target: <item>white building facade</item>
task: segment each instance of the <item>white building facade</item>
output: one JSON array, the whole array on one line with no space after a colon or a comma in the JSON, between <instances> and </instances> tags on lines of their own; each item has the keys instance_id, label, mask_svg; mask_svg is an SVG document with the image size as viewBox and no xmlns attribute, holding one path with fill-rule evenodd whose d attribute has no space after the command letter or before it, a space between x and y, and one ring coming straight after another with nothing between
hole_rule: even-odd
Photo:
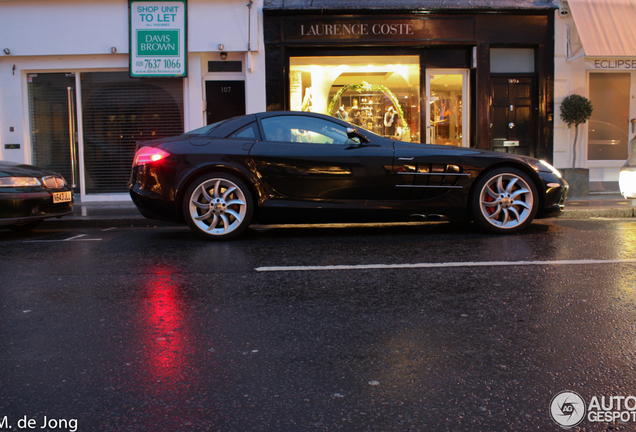
<instances>
[{"instance_id":1,"label":"white building facade","mask_svg":"<svg viewBox=\"0 0 636 432\"><path fill-rule=\"evenodd\" d=\"M627 158L630 142L636 135L636 32L633 27L636 20L636 0L561 0L555 21L555 98L554 165L558 168L581 168L589 170L589 192L618 192L619 173ZM568 127L559 117L561 103L564 97L573 94L584 96L592 102L593 112L589 121L579 126L575 156L573 146L576 129Z\"/></svg>"},{"instance_id":2,"label":"white building facade","mask_svg":"<svg viewBox=\"0 0 636 432\"><path fill-rule=\"evenodd\" d=\"M84 1L78 0L46 1L21 0L17 1L0 1L0 101L0 159L34 164L62 173L75 188L77 197L83 201L128 200L127 185L135 149L138 142L179 134L234 115L266 110L264 52L262 38L262 2L238 0L139 1L115 0ZM168 21L183 12L180 33L185 49L176 47L174 53L184 60L182 66L179 57L149 63L158 71L145 76L130 73L131 28L136 10L156 13L149 20ZM181 65L181 75L161 72L164 64ZM151 31L155 40L168 37ZM134 58L134 64L144 64L145 58ZM151 9L137 9L141 5Z\"/></svg>"},{"instance_id":3,"label":"white building facade","mask_svg":"<svg viewBox=\"0 0 636 432\"><path fill-rule=\"evenodd\" d=\"M131 77L130 65L131 5L135 0L100 0L87 2L78 0L0 0L0 159L35 164L60 172L75 186L76 196L83 201L128 200L127 183L136 142L173 135L202 126L231 115L286 107L285 103L273 103L267 101L282 98L289 83L285 79L290 60L281 60L283 67L269 65L269 75L284 77L267 80L262 0L179 0L186 8L186 77ZM588 97L595 108L590 122L579 126L575 168L588 168L590 191L617 191L619 170L627 158L628 144L636 135L636 33L630 27L636 20L636 0L554 0L561 7L554 12L554 105L551 90L541 97L549 106L538 114L545 137L538 141L548 154L536 154L553 160L556 168L572 168L574 129L569 129L559 118L560 103L566 95L579 94ZM485 103L473 102L475 106L471 136L481 133L479 142L489 143L488 127L478 128L480 115L489 111ZM527 51L532 44L519 42L509 48ZM482 82L471 77L464 78L464 86ZM493 47L504 51L510 47L502 43ZM472 71L470 64L462 65L463 70ZM420 47L425 42L413 41L413 46ZM147 3L171 4L170 0ZM423 68L419 59L414 66Z\"/></svg>"}]
</instances>

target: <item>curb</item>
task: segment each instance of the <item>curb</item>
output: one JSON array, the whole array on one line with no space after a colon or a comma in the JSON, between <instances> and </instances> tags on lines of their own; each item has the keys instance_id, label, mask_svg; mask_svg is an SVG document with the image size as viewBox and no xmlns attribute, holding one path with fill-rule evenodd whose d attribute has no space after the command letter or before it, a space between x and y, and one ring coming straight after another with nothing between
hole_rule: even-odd
<instances>
[{"instance_id":1,"label":"curb","mask_svg":"<svg viewBox=\"0 0 636 432\"><path fill-rule=\"evenodd\" d=\"M161 227L184 227L187 225L163 221L148 219L140 215L110 216L100 216L98 215L86 216L73 215L60 218L46 219L41 226L51 229L74 228L100 228L123 227L142 227L146 228ZM636 209L632 207L614 208L592 207L594 208L567 208L562 215L552 219L581 219L610 218L636 218Z\"/></svg>"},{"instance_id":2,"label":"curb","mask_svg":"<svg viewBox=\"0 0 636 432\"><path fill-rule=\"evenodd\" d=\"M636 210L631 207L626 207L624 208L574 208L576 209L566 208L563 214L558 217L561 219L580 219L603 218L632 218L636 217Z\"/></svg>"},{"instance_id":3,"label":"curb","mask_svg":"<svg viewBox=\"0 0 636 432\"><path fill-rule=\"evenodd\" d=\"M67 217L46 219L40 227L53 229L76 228L100 228L123 227L177 227L186 226L180 224L156 220L148 219L142 216L71 216Z\"/></svg>"}]
</instances>

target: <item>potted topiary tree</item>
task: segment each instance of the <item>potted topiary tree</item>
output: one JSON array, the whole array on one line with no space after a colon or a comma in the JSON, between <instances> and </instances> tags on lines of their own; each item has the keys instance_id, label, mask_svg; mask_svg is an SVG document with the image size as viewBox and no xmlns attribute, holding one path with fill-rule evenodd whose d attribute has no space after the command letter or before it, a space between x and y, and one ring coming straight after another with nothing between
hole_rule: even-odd
<instances>
[{"instance_id":1,"label":"potted topiary tree","mask_svg":"<svg viewBox=\"0 0 636 432\"><path fill-rule=\"evenodd\" d=\"M572 165L570 169L563 169L564 176L570 185L569 197L583 197L589 195L589 170L582 168L576 168L576 147L578 135L578 126L586 122L590 119L593 111L593 107L590 101L585 97L577 94L573 94L564 98L561 104L560 111L560 118L567 124L568 128L575 127L575 135L572 150L573 148Z\"/></svg>"}]
</instances>

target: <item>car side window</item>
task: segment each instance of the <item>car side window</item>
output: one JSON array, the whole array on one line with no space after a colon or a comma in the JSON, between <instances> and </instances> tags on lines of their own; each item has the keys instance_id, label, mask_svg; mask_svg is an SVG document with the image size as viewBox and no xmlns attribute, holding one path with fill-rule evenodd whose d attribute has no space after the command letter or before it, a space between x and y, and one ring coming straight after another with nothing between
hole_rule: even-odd
<instances>
[{"instance_id":1,"label":"car side window","mask_svg":"<svg viewBox=\"0 0 636 432\"><path fill-rule=\"evenodd\" d=\"M358 143L359 141L353 140L348 137L346 128L338 124L319 118L289 115L265 118L262 121L266 141L291 142L322 144L337 144L341 145Z\"/></svg>"},{"instance_id":2,"label":"car side window","mask_svg":"<svg viewBox=\"0 0 636 432\"><path fill-rule=\"evenodd\" d=\"M259 139L258 131L256 128L256 124L257 123L253 122L239 129L228 136L228 138L247 139L252 139L256 140Z\"/></svg>"},{"instance_id":3,"label":"car side window","mask_svg":"<svg viewBox=\"0 0 636 432\"><path fill-rule=\"evenodd\" d=\"M286 142L292 142L292 138L290 126L283 118L276 117L274 118L269 118L262 120L262 124L265 137L265 141Z\"/></svg>"}]
</instances>

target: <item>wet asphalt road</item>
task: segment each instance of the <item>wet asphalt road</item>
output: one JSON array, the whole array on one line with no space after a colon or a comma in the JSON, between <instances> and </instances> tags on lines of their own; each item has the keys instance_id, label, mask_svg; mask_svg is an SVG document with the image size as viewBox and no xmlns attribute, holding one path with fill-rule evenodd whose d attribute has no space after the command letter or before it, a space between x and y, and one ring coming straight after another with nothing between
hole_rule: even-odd
<instances>
[{"instance_id":1,"label":"wet asphalt road","mask_svg":"<svg viewBox=\"0 0 636 432\"><path fill-rule=\"evenodd\" d=\"M235 242L220 243L201 242L183 227L44 229L23 236L0 230L0 430L29 430L25 417L36 430L121 431L493 431L561 430L550 418L550 401L559 391L574 390L588 403L593 396L636 396L636 263L605 260L636 260L636 221L551 220L536 222L524 233L505 237L485 235L471 226L454 226L442 223L404 226L252 229ZM476 266L413 268L354 268L329 270L258 271L264 267L436 263L477 262ZM585 417L578 430L635 430L636 422L593 422ZM552 261L497 267L488 261ZM598 260L592 264L562 260Z\"/></svg>"}]
</instances>

